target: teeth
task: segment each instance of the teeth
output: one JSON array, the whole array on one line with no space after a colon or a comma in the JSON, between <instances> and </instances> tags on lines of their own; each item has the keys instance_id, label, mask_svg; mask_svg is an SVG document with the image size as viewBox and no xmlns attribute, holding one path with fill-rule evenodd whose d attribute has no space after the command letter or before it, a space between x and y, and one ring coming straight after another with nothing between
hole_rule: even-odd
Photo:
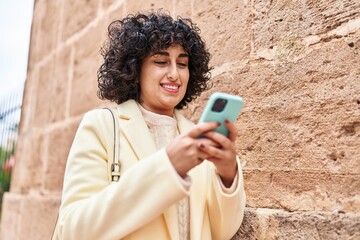
<instances>
[{"instance_id":1,"label":"teeth","mask_svg":"<svg viewBox=\"0 0 360 240\"><path fill-rule=\"evenodd\" d=\"M175 90L179 88L178 86L170 85L161 85L165 88L166 88L170 89Z\"/></svg>"}]
</instances>

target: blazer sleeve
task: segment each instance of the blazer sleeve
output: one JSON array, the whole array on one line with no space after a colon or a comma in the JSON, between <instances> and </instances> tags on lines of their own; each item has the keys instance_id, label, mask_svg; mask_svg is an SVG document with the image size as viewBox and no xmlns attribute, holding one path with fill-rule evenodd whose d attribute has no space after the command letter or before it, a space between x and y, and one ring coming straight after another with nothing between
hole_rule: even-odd
<instances>
[{"instance_id":1,"label":"blazer sleeve","mask_svg":"<svg viewBox=\"0 0 360 240\"><path fill-rule=\"evenodd\" d=\"M137 162L122 174L119 181L110 183L108 179L107 162L106 138L113 137L106 135L103 113L98 112L103 110L94 110L85 115L77 131L69 154L65 171L62 202L54 237L56 239L76 240L81 239L120 239L159 216L167 208L184 197L189 193L180 182L172 167L165 150L162 149Z\"/></svg>"},{"instance_id":2,"label":"blazer sleeve","mask_svg":"<svg viewBox=\"0 0 360 240\"><path fill-rule=\"evenodd\" d=\"M242 171L241 164L239 158L237 158L238 171L237 186L234 192L230 193L225 193L222 188L220 181L217 175L215 170L215 166L209 163L210 167L208 167L208 176L210 180L211 185L209 187L207 204L208 209L212 235L213 239L226 240L231 239L236 233L240 227L243 219L246 199L244 188L243 176Z\"/></svg>"}]
</instances>

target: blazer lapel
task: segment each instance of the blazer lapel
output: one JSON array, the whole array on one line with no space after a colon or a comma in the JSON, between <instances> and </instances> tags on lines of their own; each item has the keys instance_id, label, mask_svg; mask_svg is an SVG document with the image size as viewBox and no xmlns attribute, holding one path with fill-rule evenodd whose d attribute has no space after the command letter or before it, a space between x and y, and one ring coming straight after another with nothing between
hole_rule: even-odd
<instances>
[{"instance_id":1,"label":"blazer lapel","mask_svg":"<svg viewBox=\"0 0 360 240\"><path fill-rule=\"evenodd\" d=\"M164 213L165 222L166 222L169 232L170 235L172 240L178 240L179 238L179 232L177 216L177 211L176 204L174 204L168 208Z\"/></svg>"},{"instance_id":2,"label":"blazer lapel","mask_svg":"<svg viewBox=\"0 0 360 240\"><path fill-rule=\"evenodd\" d=\"M194 123L187 119L181 114L179 110L175 110L174 114L177 121L178 127L180 134L182 134L190 130L194 125Z\"/></svg>"},{"instance_id":3,"label":"blazer lapel","mask_svg":"<svg viewBox=\"0 0 360 240\"><path fill-rule=\"evenodd\" d=\"M124 135L131 145L138 159L144 158L153 153L157 150L156 145L147 126L145 121L137 104L134 100L130 100L117 106L119 121L120 129L124 134ZM177 214L176 204L174 204L164 212L164 216L171 238L171 239L178 240L179 236ZM185 132L191 128L194 124L190 121L185 118L177 109L174 113L177 120L178 127L180 134ZM194 223L190 223L192 228L194 225ZM192 229L193 231L196 227Z\"/></svg>"},{"instance_id":4,"label":"blazer lapel","mask_svg":"<svg viewBox=\"0 0 360 240\"><path fill-rule=\"evenodd\" d=\"M138 158L141 159L146 157L157 150L155 143L148 128L139 108L134 100L130 100L117 106L118 110L119 118L120 131L122 131L129 142Z\"/></svg>"},{"instance_id":5,"label":"blazer lapel","mask_svg":"<svg viewBox=\"0 0 360 240\"><path fill-rule=\"evenodd\" d=\"M156 145L153 139L140 110L137 104L134 100L130 100L117 106L120 129L123 133L125 137L130 144L133 149L135 154L139 160L148 156L156 151L157 151ZM177 218L177 213L176 206L175 204L168 208L163 214L171 239L178 240L179 236Z\"/></svg>"},{"instance_id":6,"label":"blazer lapel","mask_svg":"<svg viewBox=\"0 0 360 240\"><path fill-rule=\"evenodd\" d=\"M190 191L191 192L190 197L190 235L191 235L190 239L201 239L202 228L204 224L204 215L206 203L205 204L206 194L206 189L204 189L204 183L200 181L204 179L198 179L204 177L199 166L198 166L189 171L189 175L192 179L192 185Z\"/></svg>"},{"instance_id":7,"label":"blazer lapel","mask_svg":"<svg viewBox=\"0 0 360 240\"><path fill-rule=\"evenodd\" d=\"M155 143L148 128L139 108L134 100L130 100L117 106L119 120L120 130L122 131L134 150L135 154L141 159L149 155L157 150ZM180 134L181 134L189 130L194 124L183 116L178 110L175 110L174 114L177 121L178 127Z\"/></svg>"}]
</instances>

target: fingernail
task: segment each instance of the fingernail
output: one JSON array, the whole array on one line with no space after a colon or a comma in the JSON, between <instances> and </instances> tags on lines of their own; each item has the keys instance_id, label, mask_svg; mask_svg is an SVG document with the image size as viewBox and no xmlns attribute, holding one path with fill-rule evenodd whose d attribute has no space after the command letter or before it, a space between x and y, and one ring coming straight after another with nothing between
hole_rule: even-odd
<instances>
[{"instance_id":1,"label":"fingernail","mask_svg":"<svg viewBox=\"0 0 360 240\"><path fill-rule=\"evenodd\" d=\"M229 123L229 120L227 119L224 120L225 123Z\"/></svg>"}]
</instances>

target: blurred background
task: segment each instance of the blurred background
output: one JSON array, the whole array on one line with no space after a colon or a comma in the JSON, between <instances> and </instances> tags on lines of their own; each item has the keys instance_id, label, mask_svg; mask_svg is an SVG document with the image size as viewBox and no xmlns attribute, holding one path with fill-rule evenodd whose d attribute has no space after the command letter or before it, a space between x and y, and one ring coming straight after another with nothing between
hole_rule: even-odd
<instances>
[{"instance_id":1,"label":"blurred background","mask_svg":"<svg viewBox=\"0 0 360 240\"><path fill-rule=\"evenodd\" d=\"M30 34L34 0L0 0L0 30L2 37L0 37L0 200L2 200L3 193L9 190L11 171L15 161L14 154L16 144L18 125L20 120L22 99L27 70Z\"/></svg>"}]
</instances>

